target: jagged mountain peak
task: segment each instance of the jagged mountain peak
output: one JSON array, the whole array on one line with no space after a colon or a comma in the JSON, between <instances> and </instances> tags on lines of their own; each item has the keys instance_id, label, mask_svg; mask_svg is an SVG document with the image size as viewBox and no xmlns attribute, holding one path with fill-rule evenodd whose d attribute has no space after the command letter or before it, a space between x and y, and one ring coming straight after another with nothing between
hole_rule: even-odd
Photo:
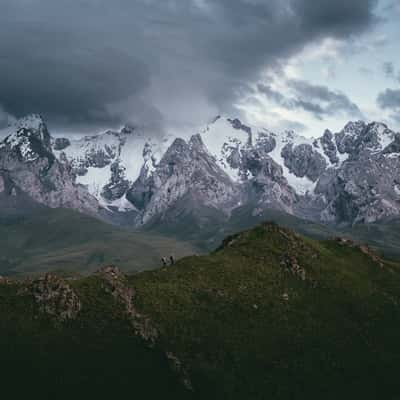
<instances>
[{"instance_id":1,"label":"jagged mountain peak","mask_svg":"<svg viewBox=\"0 0 400 400\"><path fill-rule=\"evenodd\" d=\"M361 120L356 120L358 121L349 121L344 127L342 131L343 132L346 134L353 135L361 134L359 133L366 127L366 123L365 122Z\"/></svg>"},{"instance_id":2,"label":"jagged mountain peak","mask_svg":"<svg viewBox=\"0 0 400 400\"><path fill-rule=\"evenodd\" d=\"M8 190L0 189L0 203L7 200L7 192L14 196L24 198L28 202L38 203L50 207L63 207L75 209L86 212L92 215L99 215L99 206L97 202L83 187L76 185L75 178L68 161L63 154L57 159L52 148L52 138L42 117L38 115L30 115L16 122L12 132L0 143L0 177L3 182L7 181Z\"/></svg>"},{"instance_id":3,"label":"jagged mountain peak","mask_svg":"<svg viewBox=\"0 0 400 400\"><path fill-rule=\"evenodd\" d=\"M335 139L339 152L343 154L347 153L352 160L363 155L374 154L380 152L390 145L395 139L396 134L383 123L374 121L369 123L366 123L362 121L357 121L353 122L350 122L339 132L335 134Z\"/></svg>"},{"instance_id":4,"label":"jagged mountain peak","mask_svg":"<svg viewBox=\"0 0 400 400\"><path fill-rule=\"evenodd\" d=\"M78 174L78 181L88 186L90 192L105 204L103 196L111 187L113 196L107 195L107 201L115 202L125 198L124 191L127 186L131 187L138 180L142 182L147 179L153 179L159 183L159 171L164 169L163 176L179 164L185 165L181 172L190 175L188 166L192 167L201 159L206 160L218 178L240 187L247 185L246 191L262 194L262 200L267 206L273 198L274 205L295 213L296 196L316 198L323 196L322 203L326 202L333 187L328 188L326 184L342 170L347 161L352 161L382 152L385 147L392 154L398 147L394 141L395 135L386 125L376 122L368 124L362 121L351 121L340 131L336 133L326 130L320 137L314 138L305 137L292 130L276 133L264 128L245 124L238 118L219 115L212 120L196 134L186 139L171 136L166 138L153 138L142 129L127 126L118 131L108 131L100 135L84 138L74 142L66 150L67 156L72 162ZM139 204L143 203L136 196L130 195ZM139 192L144 196L153 196L142 192L142 186ZM153 192L160 189L151 185Z\"/></svg>"},{"instance_id":5,"label":"jagged mountain peak","mask_svg":"<svg viewBox=\"0 0 400 400\"><path fill-rule=\"evenodd\" d=\"M123 134L128 135L133 133L137 131L137 128L134 126L129 124L125 124L120 130L120 133Z\"/></svg>"},{"instance_id":6,"label":"jagged mountain peak","mask_svg":"<svg viewBox=\"0 0 400 400\"><path fill-rule=\"evenodd\" d=\"M5 148L17 153L22 160L26 162L31 162L43 157L53 160L54 157L51 148L51 138L46 125L42 117L37 114L32 114L20 119L10 128L10 132L0 144L0 149Z\"/></svg>"},{"instance_id":7,"label":"jagged mountain peak","mask_svg":"<svg viewBox=\"0 0 400 400\"><path fill-rule=\"evenodd\" d=\"M191 148L195 148L207 151L207 150L205 147L204 143L200 134L196 134L192 136L191 137L189 141L189 146L191 146Z\"/></svg>"},{"instance_id":8,"label":"jagged mountain peak","mask_svg":"<svg viewBox=\"0 0 400 400\"><path fill-rule=\"evenodd\" d=\"M40 114L30 114L17 120L14 125L17 129L17 130L22 128L26 129L39 130L42 125L46 125L43 118Z\"/></svg>"},{"instance_id":9,"label":"jagged mountain peak","mask_svg":"<svg viewBox=\"0 0 400 400\"><path fill-rule=\"evenodd\" d=\"M400 212L400 183L396 177L400 172L400 138L387 125L377 122L350 121L337 133L326 130L317 138L304 137L293 130L278 133L225 116L218 116L204 127L183 138L172 136L156 137L142 128L127 125L118 130L111 130L78 139L55 138L51 140L45 123L41 117L34 115L20 120L18 128L1 143L0 149L18 150L25 161L33 161L41 155L38 147L33 148L32 144L40 145L50 156L54 154L65 168L71 168L77 182L85 186L101 205L111 210L135 212L134 219L142 223L167 214L173 206L177 214L184 203L186 211L192 206L199 210L204 206L219 209L226 217L238 206L251 207L253 216L267 208L279 209L299 216L317 220L343 222L372 221L383 216L395 215Z\"/></svg>"}]
</instances>

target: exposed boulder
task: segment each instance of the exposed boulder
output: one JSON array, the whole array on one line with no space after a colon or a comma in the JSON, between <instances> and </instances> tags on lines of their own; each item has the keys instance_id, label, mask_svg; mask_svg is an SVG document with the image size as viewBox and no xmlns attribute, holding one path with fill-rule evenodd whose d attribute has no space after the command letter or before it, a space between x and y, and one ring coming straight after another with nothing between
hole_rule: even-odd
<instances>
[{"instance_id":1,"label":"exposed boulder","mask_svg":"<svg viewBox=\"0 0 400 400\"><path fill-rule=\"evenodd\" d=\"M50 316L57 323L62 323L76 318L81 309L81 303L75 291L64 281L52 274L49 273L44 276L32 282L30 290L40 311L41 312Z\"/></svg>"},{"instance_id":2,"label":"exposed boulder","mask_svg":"<svg viewBox=\"0 0 400 400\"><path fill-rule=\"evenodd\" d=\"M342 154L346 153L352 156L356 154L360 140L359 139L366 127L366 124L362 121L358 121L354 122L350 122L345 126L343 130L335 134L335 141L339 152Z\"/></svg>"},{"instance_id":3,"label":"exposed boulder","mask_svg":"<svg viewBox=\"0 0 400 400\"><path fill-rule=\"evenodd\" d=\"M106 200L111 201L121 198L127 191L131 183L126 179L125 168L120 164L119 159L111 164L110 168L111 172L111 178L109 183L104 186L101 194Z\"/></svg>"},{"instance_id":4,"label":"exposed boulder","mask_svg":"<svg viewBox=\"0 0 400 400\"><path fill-rule=\"evenodd\" d=\"M328 166L324 158L318 152L314 151L311 145L307 144L302 144L295 146L288 144L283 149L281 154L284 160L284 163L288 170L298 177L306 177L312 181L315 182Z\"/></svg>"},{"instance_id":5,"label":"exposed boulder","mask_svg":"<svg viewBox=\"0 0 400 400\"><path fill-rule=\"evenodd\" d=\"M242 130L250 135L251 135L252 131L250 127L243 124L239 119L235 118L236 119L228 119L228 120L232 125L233 128L238 130Z\"/></svg>"},{"instance_id":6,"label":"exposed boulder","mask_svg":"<svg viewBox=\"0 0 400 400\"><path fill-rule=\"evenodd\" d=\"M71 144L69 139L65 138L57 138L54 140L54 144L53 146L54 150L59 151L61 151L68 147Z\"/></svg>"},{"instance_id":7,"label":"exposed boulder","mask_svg":"<svg viewBox=\"0 0 400 400\"><path fill-rule=\"evenodd\" d=\"M332 164L336 164L336 166L339 162L339 159L337 154L337 150L336 146L334 142L334 137L331 131L327 130L326 129L323 135L320 140L323 150L325 154L329 159Z\"/></svg>"}]
</instances>

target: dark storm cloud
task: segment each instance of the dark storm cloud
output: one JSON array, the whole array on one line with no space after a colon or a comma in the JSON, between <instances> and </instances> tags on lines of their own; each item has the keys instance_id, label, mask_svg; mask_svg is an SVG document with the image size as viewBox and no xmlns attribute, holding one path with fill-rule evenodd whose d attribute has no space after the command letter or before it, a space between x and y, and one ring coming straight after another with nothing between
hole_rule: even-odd
<instances>
[{"instance_id":1,"label":"dark storm cloud","mask_svg":"<svg viewBox=\"0 0 400 400\"><path fill-rule=\"evenodd\" d=\"M7 127L11 121L10 122L10 118L9 114L4 111L0 105L0 130Z\"/></svg>"},{"instance_id":2,"label":"dark storm cloud","mask_svg":"<svg viewBox=\"0 0 400 400\"><path fill-rule=\"evenodd\" d=\"M362 113L356 104L354 103L343 93L330 90L327 86L315 85L303 80L292 80L285 81L291 96L287 96L273 89L270 85L260 84L258 86L259 92L265 95L268 99L289 110L301 109L311 114L318 119L322 119L326 116L332 116L342 114L353 116L361 117Z\"/></svg>"},{"instance_id":3,"label":"dark storm cloud","mask_svg":"<svg viewBox=\"0 0 400 400\"><path fill-rule=\"evenodd\" d=\"M377 99L377 103L380 108L384 110L388 110L393 113L390 116L393 120L400 123L400 89L386 89L385 91L379 94Z\"/></svg>"},{"instance_id":4,"label":"dark storm cloud","mask_svg":"<svg viewBox=\"0 0 400 400\"><path fill-rule=\"evenodd\" d=\"M396 71L396 69L393 63L394 62L385 62L382 64L382 68L384 73L387 78L395 80L400 82L400 71Z\"/></svg>"},{"instance_id":5,"label":"dark storm cloud","mask_svg":"<svg viewBox=\"0 0 400 400\"><path fill-rule=\"evenodd\" d=\"M377 102L379 106L383 109L396 110L400 111L400 89L386 89L384 92L380 93L377 99Z\"/></svg>"},{"instance_id":6,"label":"dark storm cloud","mask_svg":"<svg viewBox=\"0 0 400 400\"><path fill-rule=\"evenodd\" d=\"M212 111L227 110L258 76L261 70L278 64L310 42L327 37L346 38L369 28L375 21L374 10L377 0L270 0L164 0L74 0L1 0L0 11L0 104L6 112L19 116L29 112L41 112L59 127L79 124L97 126L120 123L131 117L156 120L160 123L177 122L193 118L193 109L198 118ZM317 106L313 104L303 104L304 108Z\"/></svg>"},{"instance_id":7,"label":"dark storm cloud","mask_svg":"<svg viewBox=\"0 0 400 400\"><path fill-rule=\"evenodd\" d=\"M395 73L395 71L394 66L392 62L384 62L382 66L383 71L386 77L390 78L394 77Z\"/></svg>"}]
</instances>

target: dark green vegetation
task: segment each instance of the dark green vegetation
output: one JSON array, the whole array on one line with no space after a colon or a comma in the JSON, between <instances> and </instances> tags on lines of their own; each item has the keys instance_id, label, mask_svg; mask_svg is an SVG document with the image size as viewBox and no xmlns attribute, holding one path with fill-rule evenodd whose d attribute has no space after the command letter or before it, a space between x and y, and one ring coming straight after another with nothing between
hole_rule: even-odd
<instances>
[{"instance_id":1,"label":"dark green vegetation","mask_svg":"<svg viewBox=\"0 0 400 400\"><path fill-rule=\"evenodd\" d=\"M1 360L0 369L1 397L5 399L121 399L127 396L131 398L157 399L169 392L174 399L183 399L186 392L168 367L165 357L158 351L147 348L141 340L133 335L122 306L110 295L103 291L101 278L94 276L72 283L82 303L82 309L77 318L60 325L44 314L39 313L29 293L23 293L23 284L13 285L0 285L0 346Z\"/></svg>"},{"instance_id":2,"label":"dark green vegetation","mask_svg":"<svg viewBox=\"0 0 400 400\"><path fill-rule=\"evenodd\" d=\"M97 269L102 265L113 263L119 265L122 270L133 271L160 266L160 257L172 254L178 257L194 253L192 246L173 239L169 239L156 234L133 233L121 228L107 224L88 216L67 209L56 209L41 208L24 215L12 215L0 216L0 275L7 275L37 273L50 270L61 270L65 272L89 272Z\"/></svg>"},{"instance_id":3,"label":"dark green vegetation","mask_svg":"<svg viewBox=\"0 0 400 400\"><path fill-rule=\"evenodd\" d=\"M81 300L83 306L76 319L56 325L39 312L32 297L20 290L26 283L0 285L0 339L2 359L0 375L6 383L24 389L19 383L29 384L31 397L38 393L66 394L66 398L78 398L82 394L90 393L90 398L99 398L111 393L113 398L156 398L173 399L186 398L209 399L396 399L399 392L398 367L400 360L400 264L382 260L367 249L342 241L318 241L307 239L272 224L264 224L254 229L228 238L220 249L207 256L184 258L171 267L130 276L125 284L134 289L133 302L137 310L148 318L159 333L156 348L150 349L134 335L118 302L102 289L102 278L97 275L68 282ZM194 387L194 392L183 389L162 355L167 349L175 354L185 367Z\"/></svg>"}]
</instances>

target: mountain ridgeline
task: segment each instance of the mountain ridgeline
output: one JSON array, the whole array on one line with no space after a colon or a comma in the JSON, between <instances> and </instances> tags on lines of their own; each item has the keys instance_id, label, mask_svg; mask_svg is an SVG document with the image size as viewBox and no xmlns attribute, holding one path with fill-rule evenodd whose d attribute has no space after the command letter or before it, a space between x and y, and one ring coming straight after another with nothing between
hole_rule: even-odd
<instances>
[{"instance_id":1,"label":"mountain ridgeline","mask_svg":"<svg viewBox=\"0 0 400 400\"><path fill-rule=\"evenodd\" d=\"M292 131L276 134L265 129L245 125L237 119L218 117L189 138L157 137L140 128L125 126L119 131L107 131L97 135L71 139L51 136L43 119L36 114L16 122L0 145L0 203L3 213L16 213L43 205L54 208L70 208L113 223L147 231L166 232L170 235L192 240L204 248L215 246L225 233L248 227L262 220L265 214L289 215L297 226L300 220L328 226L331 231L359 225L383 222L388 225L400 215L400 136L382 123L349 122L340 132L334 133L326 130L321 137L314 139L301 137Z\"/></svg>"},{"instance_id":2,"label":"mountain ridgeline","mask_svg":"<svg viewBox=\"0 0 400 400\"><path fill-rule=\"evenodd\" d=\"M206 256L190 256L162 269L126 276L115 266L105 267L89 277L64 279L51 273L41 278L24 280L0 279L0 337L2 394L11 398L123 398L131 396L152 399L313 399L396 398L400 388L397 373L400 357L399 341L400 329L400 265L383 259L367 247L342 239L319 241L305 238L275 224L267 223L250 230L227 237L217 250Z\"/></svg>"}]
</instances>

